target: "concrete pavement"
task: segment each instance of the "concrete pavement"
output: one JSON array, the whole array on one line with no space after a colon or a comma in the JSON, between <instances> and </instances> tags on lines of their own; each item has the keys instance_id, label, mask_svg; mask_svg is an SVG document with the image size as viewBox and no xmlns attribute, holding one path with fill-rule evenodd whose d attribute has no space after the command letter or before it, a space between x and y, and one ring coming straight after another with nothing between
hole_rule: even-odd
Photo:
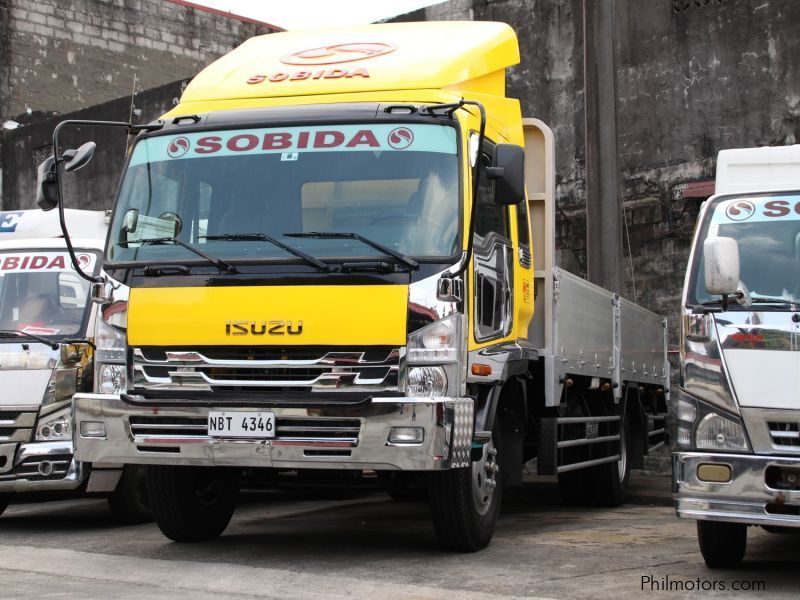
<instances>
[{"instance_id":1,"label":"concrete pavement","mask_svg":"<svg viewBox=\"0 0 800 600\"><path fill-rule=\"evenodd\" d=\"M10 507L0 521L0 574L3 598L140 598L144 597L241 598L412 598L637 598L655 595L667 598L697 598L698 591L660 592L641 582L690 581L702 584L763 581L767 591L745 593L722 590L701 592L711 598L751 597L756 598L796 597L796 575L800 562L800 535L773 535L751 527L746 563L739 571L708 571L697 549L694 522L676 519L668 502L669 479L661 478L655 483L637 479L633 484L633 503L617 509L567 508L559 505L557 491L549 482L528 483L507 496L495 539L487 550L469 555L441 553L436 545L426 504L393 502L381 493L348 500L313 500L286 493L248 493L224 536L214 542L192 545L175 544L163 537L154 525L119 527L113 523L103 500L85 500ZM637 493L638 486L647 491L646 497Z\"/></svg>"}]
</instances>

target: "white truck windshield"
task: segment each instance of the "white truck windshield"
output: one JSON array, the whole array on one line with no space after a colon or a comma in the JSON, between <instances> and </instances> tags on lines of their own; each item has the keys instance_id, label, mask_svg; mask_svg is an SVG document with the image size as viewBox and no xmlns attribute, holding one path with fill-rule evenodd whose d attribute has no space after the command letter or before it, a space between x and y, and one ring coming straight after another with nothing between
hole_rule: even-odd
<instances>
[{"instance_id":1,"label":"white truck windshield","mask_svg":"<svg viewBox=\"0 0 800 600\"><path fill-rule=\"evenodd\" d=\"M703 240L712 236L729 237L737 240L740 257L740 278L749 290L754 302L761 300L764 305L759 310L768 309L769 299L782 300L788 303L800 302L800 194L775 194L730 198L720 198L708 209L696 251L692 275L693 284L690 290L689 303L698 304L718 300L719 296L710 295L705 288L704 277Z\"/></svg>"},{"instance_id":2,"label":"white truck windshield","mask_svg":"<svg viewBox=\"0 0 800 600\"><path fill-rule=\"evenodd\" d=\"M16 331L56 339L67 337L77 337L82 335L89 304L89 282L79 277L72 268L69 256L66 251L41 250L21 250L17 251L0 251L0 331ZM85 270L92 273L97 259L96 254L77 251L78 258ZM19 341L17 337L0 337L0 343Z\"/></svg>"},{"instance_id":3,"label":"white truck windshield","mask_svg":"<svg viewBox=\"0 0 800 600\"><path fill-rule=\"evenodd\" d=\"M266 261L297 258L278 245L257 239L260 232L322 260L380 256L379 250L347 237L287 237L287 233L332 232L356 233L404 255L420 258L444 258L458 254L460 193L456 130L450 126L431 124L394 124L329 125L211 131L156 136L140 141L135 148L120 193L107 252L109 262L165 263L198 260L196 255L178 244L145 244L136 240L174 237L225 261Z\"/></svg>"}]
</instances>

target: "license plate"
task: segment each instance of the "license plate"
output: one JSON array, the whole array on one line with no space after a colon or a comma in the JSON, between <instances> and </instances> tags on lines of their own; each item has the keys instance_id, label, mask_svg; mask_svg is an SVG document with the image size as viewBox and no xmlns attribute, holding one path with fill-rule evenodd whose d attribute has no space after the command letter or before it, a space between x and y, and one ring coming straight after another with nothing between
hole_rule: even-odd
<instances>
[{"instance_id":1,"label":"license plate","mask_svg":"<svg viewBox=\"0 0 800 600\"><path fill-rule=\"evenodd\" d=\"M209 411L208 416L208 434L213 437L237 437L262 439L275 437L275 414L271 412L219 412Z\"/></svg>"}]
</instances>

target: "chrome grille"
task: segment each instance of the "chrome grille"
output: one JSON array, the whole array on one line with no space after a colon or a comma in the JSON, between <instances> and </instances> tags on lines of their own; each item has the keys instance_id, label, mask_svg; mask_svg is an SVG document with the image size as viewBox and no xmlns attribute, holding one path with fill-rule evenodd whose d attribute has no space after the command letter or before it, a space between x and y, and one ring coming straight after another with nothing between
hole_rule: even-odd
<instances>
[{"instance_id":1,"label":"chrome grille","mask_svg":"<svg viewBox=\"0 0 800 600\"><path fill-rule=\"evenodd\" d=\"M796 422L772 422L768 422L768 427L773 445L778 447L793 448L800 448L800 423Z\"/></svg>"},{"instance_id":2,"label":"chrome grille","mask_svg":"<svg viewBox=\"0 0 800 600\"><path fill-rule=\"evenodd\" d=\"M0 411L0 442L26 442L30 441L32 430L35 424L37 413L12 410Z\"/></svg>"},{"instance_id":3,"label":"chrome grille","mask_svg":"<svg viewBox=\"0 0 800 600\"><path fill-rule=\"evenodd\" d=\"M322 443L327 446L333 445L352 446L357 445L362 422L358 419L315 417L276 417L276 436L270 439L274 445L311 445ZM195 417L166 417L132 416L129 421L131 433L135 443L162 443L190 438L198 440L209 439L206 419Z\"/></svg>"},{"instance_id":4,"label":"chrome grille","mask_svg":"<svg viewBox=\"0 0 800 600\"><path fill-rule=\"evenodd\" d=\"M240 347L187 349L133 348L133 390L249 392L277 393L296 392L399 392L400 370L406 349L390 347L370 347L355 349L347 349L328 347Z\"/></svg>"},{"instance_id":5,"label":"chrome grille","mask_svg":"<svg viewBox=\"0 0 800 600\"><path fill-rule=\"evenodd\" d=\"M0 482L18 479L25 479L31 481L35 481L58 480L63 479L67 476L72 459L71 455L66 454L62 455L53 455L31 456L25 459L21 463L16 466L14 471L10 473L6 473L0 476Z\"/></svg>"}]
</instances>

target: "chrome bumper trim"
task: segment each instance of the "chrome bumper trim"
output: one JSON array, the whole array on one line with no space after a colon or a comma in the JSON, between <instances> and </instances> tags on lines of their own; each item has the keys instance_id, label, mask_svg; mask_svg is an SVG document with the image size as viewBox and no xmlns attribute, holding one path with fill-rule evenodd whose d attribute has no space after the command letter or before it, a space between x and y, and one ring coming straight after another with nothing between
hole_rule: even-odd
<instances>
[{"instance_id":1,"label":"chrome bumper trim","mask_svg":"<svg viewBox=\"0 0 800 600\"><path fill-rule=\"evenodd\" d=\"M769 466L800 468L800 459L793 457L780 457L738 454L723 454L692 452L681 452L672 454L674 500L677 516L685 518L734 522L762 525L800 527L800 515L767 512L767 505L779 505L797 507L800 514L800 490L781 490L768 487L765 480L765 471ZM702 463L728 465L732 471L732 480L727 483L709 483L697 480L697 468Z\"/></svg>"},{"instance_id":2,"label":"chrome bumper trim","mask_svg":"<svg viewBox=\"0 0 800 600\"><path fill-rule=\"evenodd\" d=\"M85 468L72 457L65 476L59 479L32 480L25 477L19 477L12 479L0 480L0 493L17 493L72 490L78 487L83 483L85 476ZM27 461L38 458L45 460L49 457L73 455L73 441L59 441L57 442L38 442L20 445L17 449L15 444L0 444L0 454L6 454L9 446L13 448L15 469Z\"/></svg>"},{"instance_id":3,"label":"chrome bumper trim","mask_svg":"<svg viewBox=\"0 0 800 600\"><path fill-rule=\"evenodd\" d=\"M121 463L248 467L398 470L436 470L469 466L473 429L473 402L471 398L411 398L407 397L375 398L368 405L357 408L342 406L304 408L271 407L277 419L358 420L361 424L356 441L333 438L301 439L289 436L258 440L213 438L202 431L189 435L150 434L133 436L130 425L131 418L157 417L163 423L170 419L207 418L209 407L140 407L125 403L117 395L77 394L74 398L75 429L78 433L82 421L102 422L105 426L106 438L84 438L76 434L76 458L87 463ZM389 445L388 438L391 427L416 427L424 429L423 443ZM228 412L247 409L220 408Z\"/></svg>"}]
</instances>

